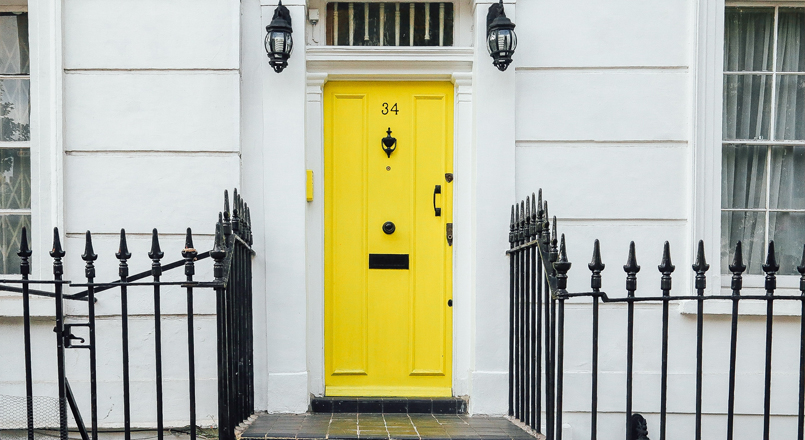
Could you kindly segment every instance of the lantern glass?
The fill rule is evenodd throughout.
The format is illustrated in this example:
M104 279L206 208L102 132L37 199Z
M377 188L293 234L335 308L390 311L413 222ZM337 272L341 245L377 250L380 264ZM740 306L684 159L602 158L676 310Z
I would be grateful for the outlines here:
M266 35L265 46L267 53L272 57L276 57L284 55L290 55L293 49L293 43L292 36L290 33L282 31L272 31Z
M516 35L512 29L494 29L489 32L487 46L488 52L492 55L500 53L510 56L516 48L517 44L517 40Z

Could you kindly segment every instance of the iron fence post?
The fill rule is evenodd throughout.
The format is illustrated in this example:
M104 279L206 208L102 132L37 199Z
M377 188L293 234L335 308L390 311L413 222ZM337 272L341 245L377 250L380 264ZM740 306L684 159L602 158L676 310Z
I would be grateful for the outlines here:
M66 402L66 371L64 347L64 324L63 295L61 282L63 274L63 265L61 260L65 255L60 242L58 228L54 226L53 239L53 245L49 255L54 259L53 263L53 267L55 299L56 326L54 330L56 334L57 344L57 378L59 402L60 440L68 440Z
M28 245L27 230L24 226L21 230L20 244L20 248L17 254L20 258L20 271L23 281L22 288L23 304L24 348L26 387L26 419L28 431L27 436L29 440L34 440L33 378L32 377L31 339L30 306L29 285L26 281L29 279L30 267L29 258L32 254Z

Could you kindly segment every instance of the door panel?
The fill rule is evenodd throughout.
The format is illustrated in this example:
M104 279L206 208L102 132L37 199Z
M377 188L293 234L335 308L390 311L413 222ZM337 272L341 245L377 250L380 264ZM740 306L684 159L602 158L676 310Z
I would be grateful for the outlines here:
M339 234L333 237L333 282L347 291L364 293L353 295L340 295L334 298L334 309L332 331L334 338L339 341L339 349L333 352L333 374L366 374L368 358L367 347L368 333L367 300L366 295L367 278L361 258L367 251L364 229L361 225L366 216L365 207L366 190L365 185L366 157L363 149L343 149L334 159L330 182L333 190L341 195L343 202L333 207L331 222L334 230L338 230ZM334 111L344 120L366 122L366 95L337 95L334 101ZM333 131L333 142L339 145L347 144L357 136L363 144L362 130L355 130L347 124L338 124Z
M452 309L447 306L452 290L452 257L445 236L445 225L452 220L452 185L444 179L452 170L453 86L449 83L357 82L330 82L325 87L325 369L326 395L399 396L451 396ZM405 260L399 255L408 255L408 269L369 269L369 254L393 254L397 257L373 256L373 262ZM389 157L380 144L389 129L398 142ZM390 235L382 229L385 222L394 222L395 230ZM435 185L440 185L440 194L434 194ZM434 205L442 210L436 215Z

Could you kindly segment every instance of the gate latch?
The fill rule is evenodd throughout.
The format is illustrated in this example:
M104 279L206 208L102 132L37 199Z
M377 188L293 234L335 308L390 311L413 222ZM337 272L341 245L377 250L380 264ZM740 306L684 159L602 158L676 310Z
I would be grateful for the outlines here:
M449 246L452 246L453 240L453 223L446 223L446 238Z
M85 344L85 339L81 337L76 336L72 334L72 327L90 327L90 323L82 323L80 324L64 324L64 334L62 335L64 342L64 348L80 348L89 349L90 345ZM74 344L73 341L79 341L81 344Z

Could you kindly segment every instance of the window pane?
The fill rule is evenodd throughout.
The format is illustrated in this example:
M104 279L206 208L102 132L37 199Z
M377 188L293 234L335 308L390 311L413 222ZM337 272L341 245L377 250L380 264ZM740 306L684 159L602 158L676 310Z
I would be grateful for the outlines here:
M16 253L19 249L20 242L21 228L24 227L28 228L30 238L30 230L31 215L0 215L0 273L7 274L19 274L19 264L20 260Z
M29 73L28 27L27 13L16 14L12 13L0 13L0 73L5 74L25 74Z
M765 255L764 247L765 231L765 214L761 212L722 212L721 231L722 235L721 242L721 273L729 273L729 265L732 261L734 248L737 241L742 241L742 251L748 274L762 274L761 266Z
M805 9L801 8L780 8L778 20L777 67L778 71L793 72L805 72Z
M770 71L772 66L774 9L770 8L726 8L725 24L724 71Z
M26 148L19 149L0 149L0 209L30 209L31 205L30 156L30 150Z
M30 140L30 126L29 122L30 108L30 100L29 91L30 81L27 79L5 79L0 81L0 141L26 141Z
M805 75L779 75L777 79L777 103L775 140L801 140L805 139Z
M723 139L728 140L770 140L770 115L772 95L772 75L724 75L723 104Z
M771 173L769 206L773 209L805 209L805 147L797 146L776 146L771 149Z
M722 149L722 208L761 209L766 207L766 173L767 147L763 146L735 145L724 145Z
M779 274L786 275L794 275L798 274L796 267L801 264L802 259L803 245L805 245L805 213L793 213L771 212L769 217L770 239L774 240L775 244L775 253L780 267Z

